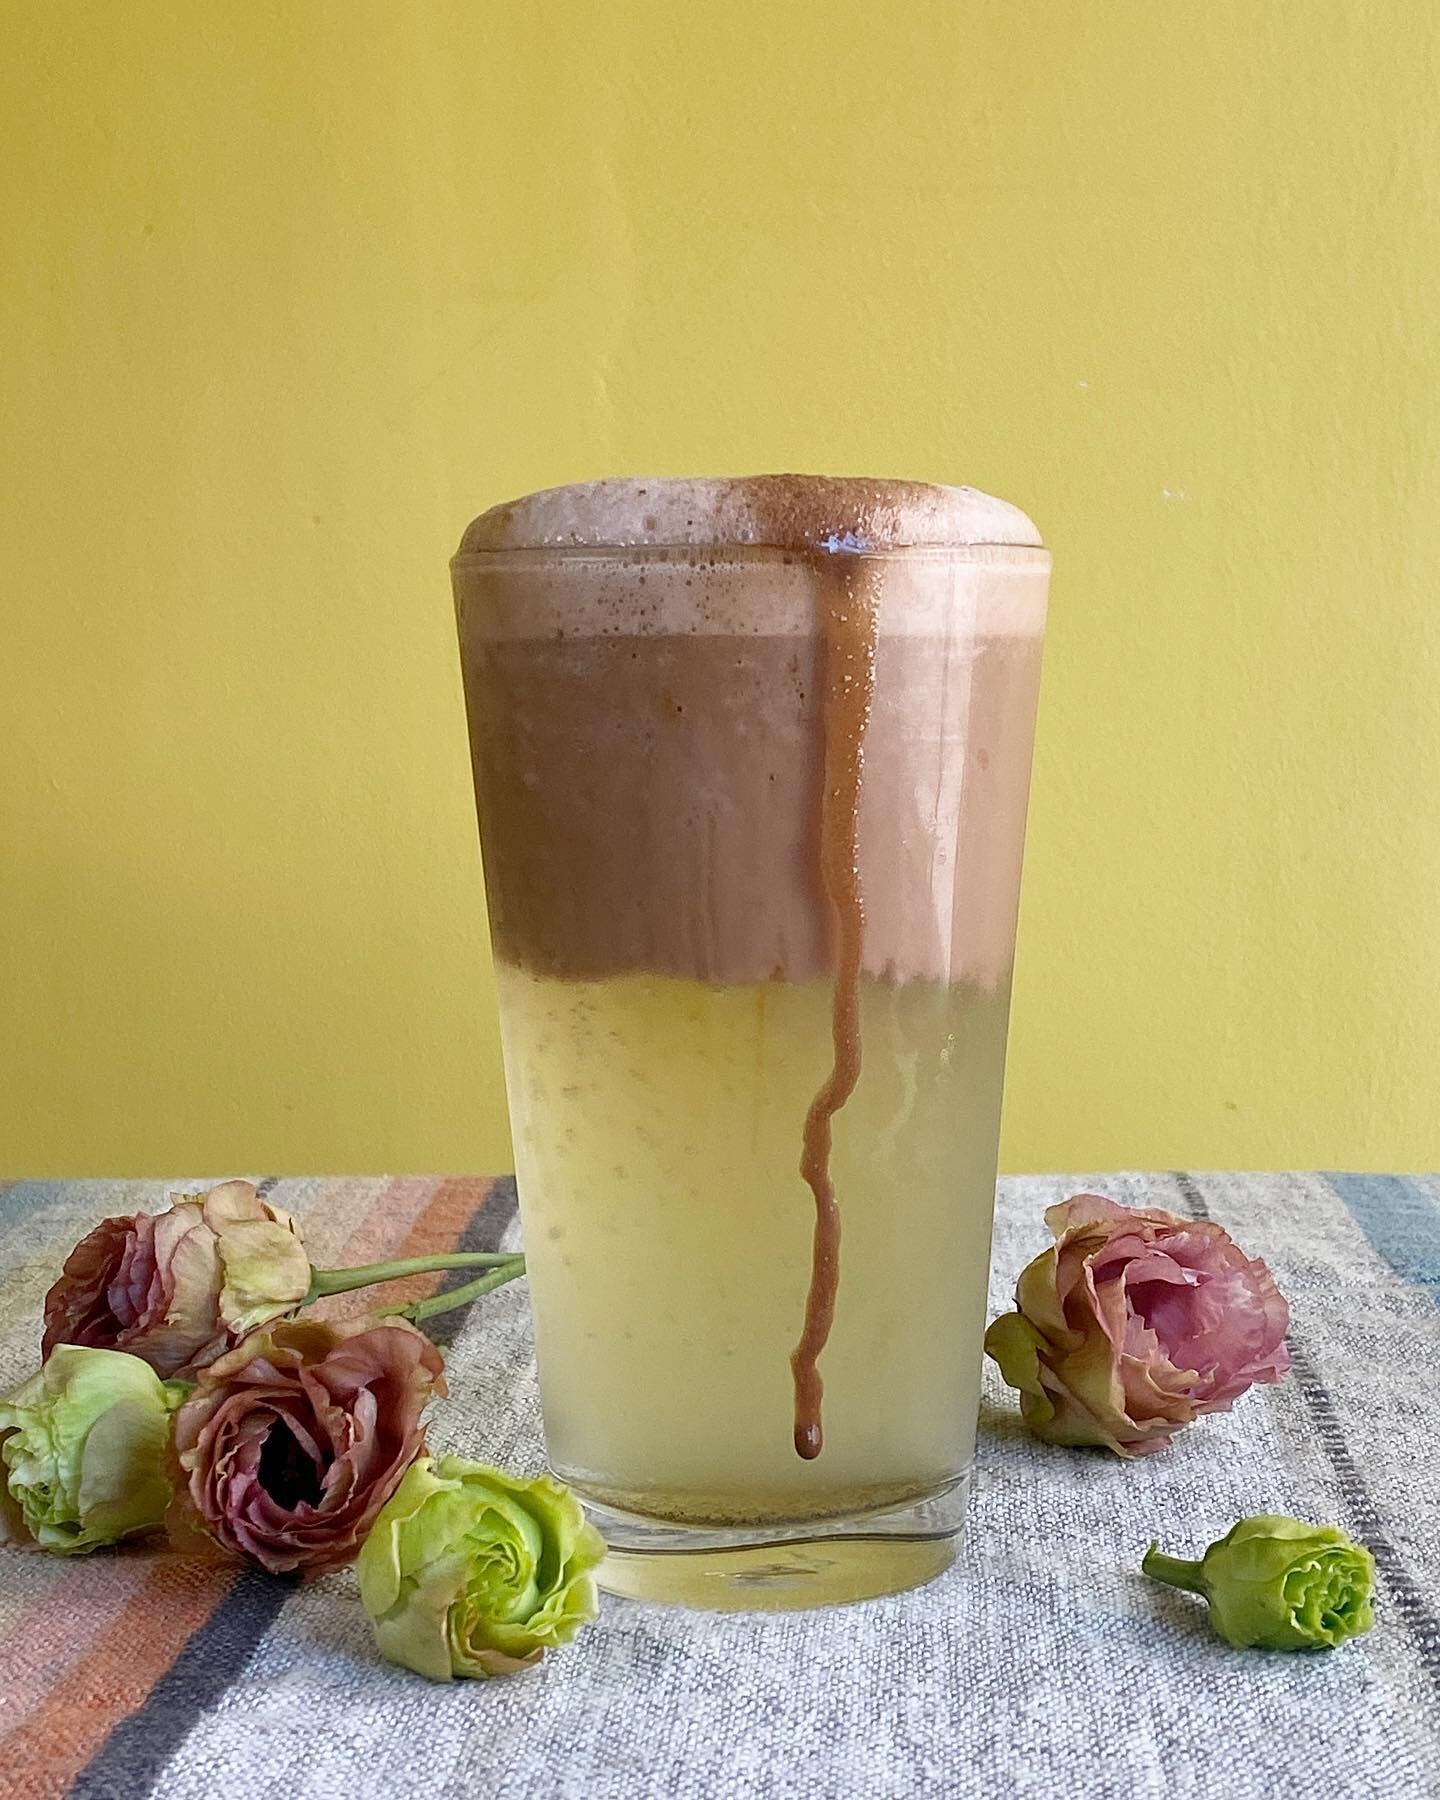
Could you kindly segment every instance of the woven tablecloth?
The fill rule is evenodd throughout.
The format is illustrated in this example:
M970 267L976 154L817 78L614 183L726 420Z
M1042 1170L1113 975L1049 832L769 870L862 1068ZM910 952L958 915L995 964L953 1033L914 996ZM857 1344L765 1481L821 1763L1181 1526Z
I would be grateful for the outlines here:
M1046 1242L1042 1207L1082 1189L1219 1220L1270 1263L1292 1306L1292 1376L1183 1433L1169 1451L1137 1464L1035 1444L1019 1425L1013 1397L987 1368L976 1501L958 1566L921 1591L815 1614L702 1615L608 1599L600 1623L536 1672L505 1681L434 1686L376 1660L349 1570L307 1586L140 1550L66 1561L0 1551L0 1795L252 1800L393 1794L520 1796L1036 1796L1419 1796L1440 1792L1440 1376L1440 1180L1375 1176L1154 1174L1010 1179L1001 1184L991 1302L1002 1311L1019 1268ZM1196 1600L1145 1581L1135 1569L1152 1534L1177 1553L1196 1553L1240 1516L1264 1509L1340 1523L1374 1549L1380 1576L1376 1627L1369 1638L1328 1656L1237 1654L1210 1635ZM301 1216L320 1265L516 1242L515 1197L509 1178L272 1180L275 1201ZM435 1416L431 1443L531 1471L542 1457L525 1292L521 1283L430 1324L447 1349L452 1397ZM0 1185L0 1388L26 1375L36 1362L39 1302L67 1246L101 1216L164 1204L164 1183Z

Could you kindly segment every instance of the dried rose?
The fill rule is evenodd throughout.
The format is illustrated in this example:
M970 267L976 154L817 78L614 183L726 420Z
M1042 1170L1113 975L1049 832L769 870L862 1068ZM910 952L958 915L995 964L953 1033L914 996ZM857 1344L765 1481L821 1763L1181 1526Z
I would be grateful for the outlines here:
M295 1220L267 1203L249 1181L229 1181L202 1193L180 1196L167 1211L106 1219L75 1246L45 1300L44 1356L63 1343L123 1350L142 1358L165 1377L197 1369L214 1360L248 1331L302 1305L310 1290L311 1270Z
M547 1650L570 1641L598 1610L593 1574L607 1548L572 1492L549 1476L524 1481L461 1457L417 1460L373 1526L356 1566L360 1592L382 1655L436 1681L508 1674L539 1663Z
M425 1445L421 1414L432 1396L446 1393L440 1351L406 1320L365 1318L341 1323L313 1320L283 1320L257 1331L200 1373L194 1391L175 1417L175 1443L183 1490L171 1528L181 1535L198 1527L222 1548L274 1572L318 1572L353 1560L371 1525Z
M1082 1195L1047 1210L1045 1219L1058 1242L1025 1268L1016 1287L1017 1309L992 1323L984 1344L1009 1384L1020 1390L1022 1415L1036 1435L1062 1445L1104 1445L1123 1457L1147 1454L1167 1446L1175 1431L1203 1413L1225 1410L1255 1382L1276 1382L1291 1366L1284 1342L1289 1310L1263 1261L1249 1259L1217 1223L1185 1219L1160 1209L1131 1210L1098 1195Z
M1165 1556L1153 1542L1142 1563L1143 1571L1158 1581L1203 1595L1209 1602L1211 1623L1218 1634L1236 1648L1311 1650L1332 1648L1371 1629L1375 1566L1372 1554L1336 1526L1315 1526L1281 1515L1259 1515L1241 1520L1197 1561Z
M0 1401L0 1543L32 1544L59 1555L81 1554L161 1525L172 1493L167 1470L171 1409L184 1396L184 1383L163 1384L152 1368L135 1357L109 1350L61 1345L41 1370Z

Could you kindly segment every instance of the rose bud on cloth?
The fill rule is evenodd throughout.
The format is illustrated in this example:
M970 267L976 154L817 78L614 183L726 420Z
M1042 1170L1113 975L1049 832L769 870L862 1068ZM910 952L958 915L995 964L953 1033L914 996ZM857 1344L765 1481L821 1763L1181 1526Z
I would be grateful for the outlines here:
M1276 1382L1291 1366L1284 1342L1289 1310L1264 1263L1247 1257L1218 1223L1189 1220L1159 1209L1130 1210L1098 1195L1081 1195L1046 1210L1045 1219L1058 1242L1026 1266L1016 1287L1017 1309L992 1323L984 1344L1009 1384L1020 1390L1022 1416L1037 1436L1061 1445L1102 1445L1125 1457L1147 1454L1167 1446L1175 1431L1204 1413L1225 1410L1255 1382Z
M523 1481L457 1456L416 1462L373 1526L356 1566L360 1590L382 1656L437 1681L508 1674L538 1664L547 1650L567 1642L598 1613L594 1573L607 1548L572 1492L549 1476Z
M164 1377L194 1370L212 1362L248 1331L301 1306L310 1290L311 1268L295 1220L268 1203L250 1182L236 1180L176 1200L167 1211L106 1219L75 1246L45 1300L44 1356L63 1343L124 1350L145 1360Z
M432 1396L445 1394L440 1351L416 1327L400 1318L343 1321L283 1320L257 1331L203 1371L175 1420L175 1443L182 1485L171 1519L173 1536L193 1536L197 1527L219 1546L276 1573L315 1573L353 1560L369 1528L425 1445L421 1415Z
M163 1384L151 1367L133 1356L108 1350L62 1345L51 1354L41 1370L0 1401L0 1544L34 1545L58 1555L80 1554L159 1527L171 1498L168 1467L171 1409L184 1396L184 1384Z
M1259 1515L1241 1520L1197 1562L1164 1555L1153 1542L1141 1565L1145 1573L1160 1582L1200 1594L1208 1600L1212 1625L1219 1635L1236 1648L1257 1647L1280 1650L1330 1649L1371 1629L1375 1566L1372 1554L1337 1527L1312 1525L1281 1515Z

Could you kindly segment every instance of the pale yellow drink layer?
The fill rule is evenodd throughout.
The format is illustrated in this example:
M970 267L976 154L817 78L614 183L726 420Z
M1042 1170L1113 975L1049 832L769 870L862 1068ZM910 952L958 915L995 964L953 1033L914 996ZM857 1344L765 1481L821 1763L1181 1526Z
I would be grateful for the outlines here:
M1008 992L930 982L862 982L863 1069L856 1092L836 1120L833 1166L843 1222L840 1305L820 1366L825 1380L825 1453L810 1464L794 1454L789 1363L809 1277L813 1203L799 1172L799 1121L828 1065L831 996L829 980L733 986L633 975L589 983L540 978L503 964L499 972L511 1104L551 1463L590 1496L655 1517L718 1523L845 1515L928 1492L968 1467L973 1453Z

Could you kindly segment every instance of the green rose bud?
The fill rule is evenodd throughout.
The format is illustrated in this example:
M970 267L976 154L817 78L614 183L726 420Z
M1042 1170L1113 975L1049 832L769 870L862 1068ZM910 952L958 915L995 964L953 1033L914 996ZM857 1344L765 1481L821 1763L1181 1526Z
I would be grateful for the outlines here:
M1233 1646L1291 1650L1328 1649L1371 1629L1374 1562L1370 1552L1336 1527L1311 1525L1280 1515L1260 1515L1241 1520L1197 1562L1165 1556L1152 1544L1142 1563L1144 1572L1162 1582L1198 1593L1209 1601L1211 1621L1216 1631Z
M382 1655L433 1680L504 1675L539 1662L547 1649L569 1641L598 1611L593 1573L606 1548L570 1490L547 1476L523 1482L463 1457L416 1460L372 1527L356 1564L360 1592Z
M59 1555L82 1553L160 1526L171 1497L167 1468L170 1412L187 1390L185 1383L163 1383L149 1365L128 1353L62 1344L51 1352L42 1369L0 1402L0 1543L31 1543Z

